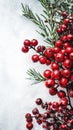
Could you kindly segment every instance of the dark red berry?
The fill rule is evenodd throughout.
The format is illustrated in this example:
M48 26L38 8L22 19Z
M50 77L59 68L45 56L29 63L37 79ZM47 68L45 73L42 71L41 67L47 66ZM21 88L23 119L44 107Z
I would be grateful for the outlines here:
M31 40L31 46L37 46L38 45L38 41L36 39L32 39L34 40Z

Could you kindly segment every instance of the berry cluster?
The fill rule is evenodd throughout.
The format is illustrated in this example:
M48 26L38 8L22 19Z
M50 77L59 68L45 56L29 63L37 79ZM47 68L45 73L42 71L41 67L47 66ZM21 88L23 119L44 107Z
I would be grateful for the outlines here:
M71 109L67 107L67 104L68 100L64 99L63 99L58 102L55 102L51 103L53 102L43 103L43 102L41 98L37 98L39 99L35 99L37 100L35 101L37 105L43 107L41 108L45 110L45 112L43 114L39 112L38 108L37 107L32 110L33 117L30 113L27 113L25 116L27 124L26 123L26 128L29 130L31 130L33 127L33 118L35 118L37 124L42 125L42 129L43 128L47 130L73 130L73 108L71 108Z
M42 100L43 99L38 98L36 101L37 106L38 105L41 105L42 108L45 109L45 113L43 114L39 113L39 110L36 108L33 109L32 114L35 116L33 116L29 113L27 113L25 117L27 122L26 127L29 130L31 130L33 127L33 122L32 124L33 118L35 118L37 123L40 124L42 124L42 127L46 130L73 130L73 109L70 98L73 98L73 15L72 13L69 17L68 14L66 12L62 12L63 19L61 22L61 23L57 29L57 32L59 36L59 39L54 42L54 48L51 48L43 46L38 46L38 41L35 39L31 40L31 41L27 39L27 40L24 41L24 45L22 48L22 52L26 53L27 51L28 53L29 49L34 49L36 53L37 54L32 55L32 61L34 62L38 62L42 64L50 65L49 69L47 69L43 72L43 76L45 79L45 85L47 89L48 87L49 94L53 95L59 95L57 96L61 99L60 100L59 102L47 103L44 104Z

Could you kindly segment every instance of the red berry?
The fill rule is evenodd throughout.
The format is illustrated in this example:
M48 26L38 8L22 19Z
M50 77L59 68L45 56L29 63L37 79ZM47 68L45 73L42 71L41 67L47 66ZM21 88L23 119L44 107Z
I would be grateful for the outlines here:
M42 103L42 99L41 98L37 98L36 101L36 103L37 105L41 105Z
M68 92L69 95L72 99L73 97L73 90L70 89Z
M56 53L60 52L60 48L58 47L54 47L53 52Z
M60 27L57 29L57 33L60 34L62 33L62 29Z
M69 53L73 52L73 48L71 47L67 47L66 49L66 53L69 54Z
M33 62L37 62L39 60L39 56L36 54L32 56L32 60Z
M39 125L42 124L42 120L41 119L37 119L36 121Z
M61 40L64 42L68 41L67 40L67 36L65 35L61 37Z
M25 118L31 118L31 114L29 113L28 112L25 116Z
M33 115L39 114L39 112L37 108L34 108L32 111Z
M62 47L63 44L61 40L57 40L55 43L55 46L58 47Z
M69 78L71 74L71 71L68 69L63 69L62 71L62 75L67 78Z
M53 54L53 49L51 48L47 48L44 53L48 58L52 58Z
M57 53L55 57L55 59L57 62L61 62L64 61L64 55L61 53Z
M60 127L61 130L67 130L67 125L65 124L61 124Z
M43 52L45 50L45 46L38 46L37 48L37 52Z
M63 17L67 17L68 15L68 13L64 11L63 10L62 15Z
M69 59L73 61L73 53L72 51L69 55Z
M73 40L73 35L72 34L68 34L67 37L68 42L69 41Z
M27 39L23 42L24 46L30 46L31 44L30 40Z
M61 105L67 106L68 102L68 100L65 96L64 98L62 98L60 102L61 102Z
M62 31L66 31L67 30L67 26L64 24L63 23L60 27Z
M32 39L34 40L31 40L31 45L33 46L37 46L38 45L38 41L36 39Z
M57 94L57 89L55 88L50 88L49 91L49 93L53 96Z
M58 109L59 107L59 103L58 102L54 102L53 101L52 106L54 109Z
M66 96L66 93L62 90L61 90L57 92L59 98L62 98Z
M51 68L54 70L59 69L59 67L58 63L53 62L51 65Z
M40 58L39 56L39 61L41 64L45 64L46 62L46 57L42 56Z
M66 59L63 63L64 66L69 69L70 67L71 69L71 61L68 59Z
M29 130L30 130L34 127L33 126L32 122L30 122L26 124L26 128Z
M54 87L55 83L56 82L52 79L47 79L45 82L45 86L48 88Z
M66 41L63 45L64 48L70 47L70 44L67 42Z
M60 78L60 71L58 70L54 70L51 75L51 77L57 80Z
M24 46L25 47L21 47L23 48L21 49L23 53L27 53L29 50L29 48Z
M68 80L67 79L67 78L62 77L60 81L60 84L62 88L67 87Z
M45 78L50 78L51 76L51 71L49 70L45 70L43 74Z
M51 60L49 59L46 60L46 65L50 65L51 64Z
M64 19L64 24L67 25L70 23L70 19L69 18L65 18L67 19Z

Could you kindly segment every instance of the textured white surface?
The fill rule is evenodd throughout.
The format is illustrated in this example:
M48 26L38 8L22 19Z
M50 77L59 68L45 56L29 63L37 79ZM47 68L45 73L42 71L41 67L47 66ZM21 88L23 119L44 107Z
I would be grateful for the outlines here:
M33 68L34 67L39 71L45 70L45 67L40 65L41 64L33 64L31 60L31 56L30 55L32 52L29 53L24 55L21 51L22 44L25 38L31 39L35 38L39 40L40 44L43 44L42 39L36 32L37 27L28 20L21 15L22 14L21 10L21 2L26 3L24 4L29 4L33 11L39 13L41 12L41 7L37 0L0 0L0 130L26 130L25 125L25 121L24 114L29 111L30 113L35 104L34 102L37 97L42 97L46 102L49 98L49 100L54 100L54 97L52 97L52 98L48 96L48 92L46 88L45 89L44 84L40 84L32 86L31 87L31 82L25 79L26 76L26 72L29 68ZM36 125L35 126L34 130L42 130L42 128L41 128Z

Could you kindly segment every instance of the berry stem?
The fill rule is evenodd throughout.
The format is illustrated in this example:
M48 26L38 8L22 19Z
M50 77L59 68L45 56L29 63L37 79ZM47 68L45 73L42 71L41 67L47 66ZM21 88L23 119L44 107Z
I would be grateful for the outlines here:
M69 105L71 108L72 109L73 108L71 102L71 100L68 93L68 88L66 88L67 92L68 102L69 100Z

